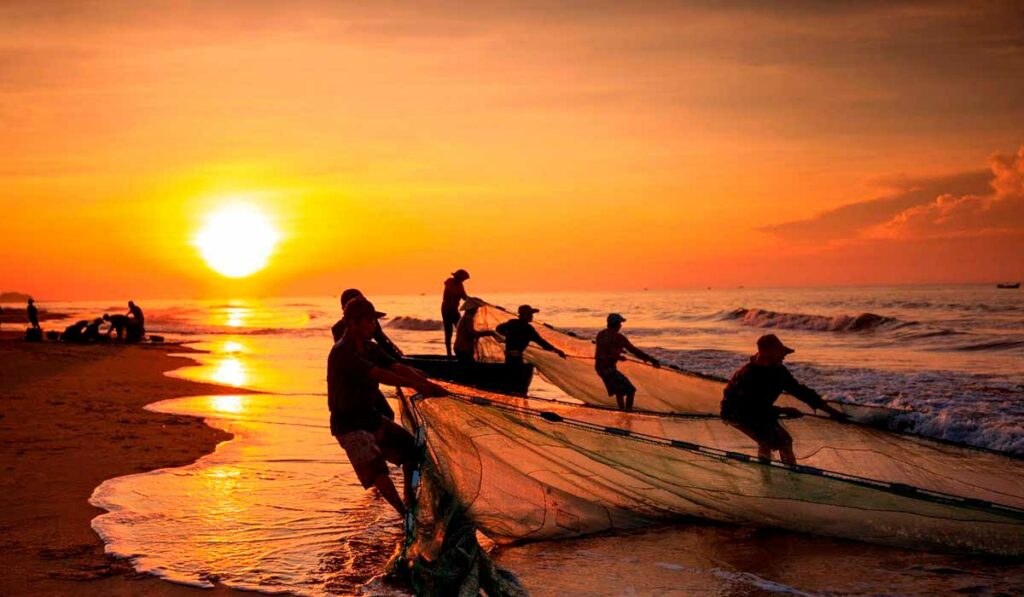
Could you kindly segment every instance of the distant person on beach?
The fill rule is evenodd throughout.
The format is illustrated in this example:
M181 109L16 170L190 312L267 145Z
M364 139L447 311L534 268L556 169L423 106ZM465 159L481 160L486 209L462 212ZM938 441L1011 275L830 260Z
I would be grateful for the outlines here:
M471 365L476 362L475 354L478 339L482 337L492 337L496 334L493 330L476 331L475 326L475 317L480 307L484 305L483 301L477 298L469 297L463 303L461 308L464 312L455 329L454 353L458 361L464 365Z
M132 301L128 302L129 311L126 315L128 316L128 324L126 327L126 341L141 341L145 334L145 319L142 309Z
M34 298L28 298L27 303L27 314L28 320L30 324L33 329L40 329L40 326L38 318L38 310L34 303Z
M561 350L555 347L543 338L539 334L531 324L534 314L541 311L528 305L521 305L518 309L518 318L509 320L497 326L494 331L504 339L505 349L505 363L511 365L523 365L523 354L530 342L534 342L544 350L553 352L562 358L566 358L566 354Z
M360 290L352 288L342 292L340 299L343 315L331 328L332 336L335 343L339 341L344 334L346 325L344 314L346 305L355 298L365 298ZM385 333L380 325L379 321L375 321L376 328L373 339L387 355L396 360L400 359L405 355L390 339Z
M453 331L460 319L460 313L459 309L461 301L469 299L463 283L470 278L469 273L462 268L452 273L451 277L445 280L441 308L442 320L444 328L446 352L448 357L452 357L452 341Z
M129 318L125 315L117 314L113 315L107 314L103 314L103 320L109 323L109 328L106 334L109 337L112 333L116 333L117 340L122 340L125 331L129 324Z
M330 422L331 433L345 451L360 482L366 490L374 486L404 519L408 513L407 505L412 498L412 474L418 465L418 456L413 435L394 422L395 414L379 388L379 384L411 388L427 397L444 396L448 392L385 354L373 340L378 319L384 316L366 298L356 297L347 304L344 318L346 328L341 340L332 347L327 364L328 405L331 413ZM389 475L387 462L402 465L404 479L405 503L400 497Z
M90 323L86 320L81 320L71 325L66 327L60 337L61 340L65 342L84 342L83 331Z
M99 332L99 328L104 324L104 318L95 318L84 328L83 335L83 340L87 342L92 342L101 340L101 335Z
M604 383L609 396L615 396L619 409L626 411L631 411L633 407L636 389L631 382L617 367L618 361L624 359L622 351L628 351L640 359L648 362L656 368L660 367L660 362L637 348L621 333L622 323L626 321L624 317L617 313L612 313L607 316L607 328L599 332L596 337L595 362L595 370Z
M783 364L785 357L795 351L785 346L775 334L766 334L757 340L758 351L747 363L734 373L724 390L724 397L721 403L721 416L725 421L756 441L758 445L758 458L765 462L770 461L773 449L779 451L781 460L788 464L796 464L796 459L793 450L793 439L778 420L781 415L798 418L804 415L798 409L790 407L777 407L773 405L782 392L786 392L815 409L824 411L836 420L845 421L850 417L826 403L816 391L799 383Z

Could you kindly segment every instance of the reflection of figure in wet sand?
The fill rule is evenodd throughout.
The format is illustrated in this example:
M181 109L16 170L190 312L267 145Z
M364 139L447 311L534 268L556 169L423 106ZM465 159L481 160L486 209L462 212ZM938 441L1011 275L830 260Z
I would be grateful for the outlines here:
M788 464L796 464L796 459L793 450L793 439L779 421L781 414L795 419L804 415L798 409L789 407L775 407L774 403L784 391L815 409L823 410L835 419L845 421L849 417L827 404L816 391L799 383L783 364L784 358L795 350L785 346L774 334L767 334L757 340L758 351L747 364L736 371L724 389L724 397L721 403L721 415L724 420L756 441L758 445L758 457L764 461L769 461L773 450L779 451L781 460Z
M395 414L379 388L379 384L411 388L427 397L447 395L446 390L419 375L415 370L400 364L390 357L372 340L380 317L384 317L366 298L358 297L348 302L344 313L345 331L340 341L334 345L328 358L327 382L331 432L345 451L363 488L376 487L382 496L405 518L408 511L406 505L412 496L412 474L419 463L413 435L394 422ZM387 461L401 465L403 469L406 503L400 498L388 472Z

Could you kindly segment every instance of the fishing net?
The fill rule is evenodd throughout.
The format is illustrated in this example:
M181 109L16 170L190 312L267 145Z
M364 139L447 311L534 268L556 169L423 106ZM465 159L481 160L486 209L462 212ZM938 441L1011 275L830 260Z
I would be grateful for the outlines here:
M725 380L685 371L670 365L657 368L629 356L617 366L636 387L635 410L663 413L718 415ZM616 399L608 394L603 382L594 370L594 343L589 339L535 320L534 325L543 338L566 353L568 357L564 359L531 343L524 353L524 359L533 364L543 377L570 396L590 405L608 408L616 408ZM857 422L887 427L895 426L896 417L904 412L894 409L829 402L832 406L845 413ZM474 326L477 331L492 331L500 324L516 316L503 308L489 304L480 308L475 315ZM487 362L504 362L504 350L499 340L492 337L483 337L478 342L476 349L477 360ZM807 414L815 412L804 403L784 394L776 404L780 406L793 407Z
M498 543L571 537L693 518L756 525L902 546L1021 556L1024 549L1024 460L812 417L787 421L800 465L759 462L754 442L716 417L630 414L497 394L451 385L452 396L409 401L407 408L415 413L418 431L424 435L432 474L482 532Z

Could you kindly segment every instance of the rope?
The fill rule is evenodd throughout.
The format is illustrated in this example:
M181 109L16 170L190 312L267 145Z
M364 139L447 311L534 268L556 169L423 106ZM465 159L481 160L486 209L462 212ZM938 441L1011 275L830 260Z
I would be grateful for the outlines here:
M791 465L776 461L764 462L754 456L701 445L689 442L645 434L614 427L604 426L576 419L568 418L553 412L506 404L482 397L453 393L448 396L470 404L538 417L553 424L562 424L582 430L616 436L636 441L669 447L716 458L779 468L796 473L818 476L898 495L946 505L956 506L1009 516L1024 521L1024 509L972 498L930 490L896 482L889 482L798 464Z

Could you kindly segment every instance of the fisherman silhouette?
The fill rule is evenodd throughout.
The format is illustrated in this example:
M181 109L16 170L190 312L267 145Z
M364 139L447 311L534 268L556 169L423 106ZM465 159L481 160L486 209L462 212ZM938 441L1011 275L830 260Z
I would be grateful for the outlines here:
M779 451L781 460L788 464L796 464L796 459L793 450L793 439L779 421L780 416L795 418L803 417L803 413L795 408L773 406L783 390L815 409L823 410L836 420L845 421L850 417L826 403L816 391L799 383L783 364L785 357L795 351L783 344L775 334L768 334L760 337L757 342L758 351L749 362L736 371L724 389L721 410L722 419L756 441L758 446L758 458L765 462L769 462L773 450Z
M660 367L660 361L636 348L621 332L622 323L626 321L623 316L617 313L612 313L607 316L607 328L598 333L595 342L595 369L604 383L609 396L614 396L620 410L631 411L633 407L635 395L637 390L626 376L618 370L617 363L624 358L622 354L624 350L629 352L641 359L650 363L655 367Z
M566 358L566 354L541 337L531 324L534 314L541 311L528 305L521 305L518 309L518 318L509 320L499 325L495 329L498 335L504 338L505 348L505 364L523 366L523 353L531 341L543 349L557 354L562 358Z
M28 320L31 325L32 329L40 329L40 325L38 319L38 310L34 303L34 298L28 298L27 303L27 314Z
M451 277L445 280L441 308L442 320L444 329L446 353L448 357L452 357L452 342L453 330L460 320L459 303L468 297L463 283L471 277L465 269L460 269L452 273Z

